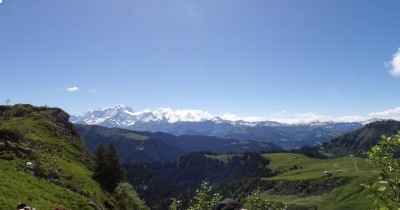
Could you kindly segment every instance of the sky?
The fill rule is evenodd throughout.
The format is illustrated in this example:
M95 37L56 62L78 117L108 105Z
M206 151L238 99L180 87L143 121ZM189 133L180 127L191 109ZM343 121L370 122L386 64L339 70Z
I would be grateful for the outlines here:
M387 118L400 119L400 39L399 14L400 1L394 0L301 0L141 0L84 0L0 0L0 104L28 103L33 105L59 107L71 114L80 114L86 111L116 104L124 104L138 111L166 107L176 110L193 109L206 111L214 115L223 115L237 117L259 117L284 121L296 119L320 119L349 121L370 118Z

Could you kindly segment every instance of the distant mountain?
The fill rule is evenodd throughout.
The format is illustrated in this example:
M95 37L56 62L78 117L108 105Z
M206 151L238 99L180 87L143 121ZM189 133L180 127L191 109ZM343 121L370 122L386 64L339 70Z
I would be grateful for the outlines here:
M308 145L315 146L327 141L344 133L350 132L362 127L362 123L324 122L317 122L297 124L287 124L271 121L250 121L238 120L234 121L218 117L213 116L207 112L196 110L183 110L173 111L170 109L161 109L154 111L146 110L142 112L137 112L126 106L120 104L115 106L87 112L80 116L71 116L71 122L78 124L95 125L99 125L107 127L114 127L140 131L161 132L177 135L204 135L243 140L268 141L286 149L290 149Z
M228 139L206 136L175 136L170 134L162 133L140 132L117 128L110 128L94 125L83 125L75 124L75 129L84 140L89 150L93 151L96 145L100 143L107 144L114 142L117 148L121 160L126 163L133 162L171 161L175 161L182 155L189 152L202 151L207 151L219 153L241 153L249 151L257 152L264 151L282 150L283 149L271 143Z
M392 120L382 120L368 124L361 128L353 132L342 135L333 139L329 142L324 143L319 150L328 153L333 154L337 156L358 155L359 156L368 151L379 142L381 136L383 135L390 136L396 134L399 129L400 131L400 122Z

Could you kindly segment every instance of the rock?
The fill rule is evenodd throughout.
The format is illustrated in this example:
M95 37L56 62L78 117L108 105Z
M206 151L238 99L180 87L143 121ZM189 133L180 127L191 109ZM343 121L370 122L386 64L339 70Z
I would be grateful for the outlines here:
M25 203L20 202L19 204L18 202L16 209L19 209L17 210L22 209L27 206Z
M333 175L334 173L330 171L324 171L323 174L323 176L329 177Z
M24 203L20 202L19 204L18 202L18 206L17 204L16 210L36 210L36 208L33 208L28 206Z
M26 164L26 167L29 169L34 169L34 165L35 166L33 162L28 161Z

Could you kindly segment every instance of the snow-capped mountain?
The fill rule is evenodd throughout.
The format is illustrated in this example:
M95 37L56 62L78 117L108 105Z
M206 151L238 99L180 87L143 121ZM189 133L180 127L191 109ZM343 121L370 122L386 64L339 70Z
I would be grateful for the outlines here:
M206 111L196 110L174 110L167 108L163 108L152 111L148 110L140 111L135 111L129 107L122 105L118 105L86 112L80 116L71 116L70 121L77 124L99 125L107 127L116 127L139 131L162 132L178 135L204 135L243 140L270 141L284 148L292 148L304 145L312 145L319 144L344 133L353 131L363 126L361 123L331 122L318 122L295 124L288 124L271 121L246 120L231 116L214 116Z
M271 126L284 125L281 123L270 121L246 121L241 119L235 120L229 120L223 117L214 116L205 111L197 110L173 110L169 108L161 108L154 111L147 110L141 111L135 111L130 107L123 105L116 105L112 107L107 107L96 110L91 110L86 112L79 116L71 116L71 122L80 124L97 125L105 125L109 127L127 127L142 123L167 123L190 122L203 122L210 121L218 124L225 123L241 126Z
M97 125L108 124L116 126L114 127L127 126L131 126L137 123L160 122L170 123L183 122L198 122L212 120L215 118L207 112L199 110L178 110L174 111L168 108L161 108L154 111L146 110L139 112L135 111L131 108L127 106L123 105L116 105L112 107L107 107L96 110L91 110L85 113L80 116L71 116L71 122L92 125Z

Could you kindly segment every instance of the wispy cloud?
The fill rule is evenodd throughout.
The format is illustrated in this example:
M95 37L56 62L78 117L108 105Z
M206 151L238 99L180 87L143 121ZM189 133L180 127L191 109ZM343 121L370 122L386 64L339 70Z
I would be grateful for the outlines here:
M78 87L74 86L75 87L70 87L65 89L66 91L71 92L76 92L80 89Z
M373 112L369 113L369 116L376 117L390 117L394 119L399 118L400 118L400 107L396 107L396 108L383 111L375 112Z
M385 66L389 68L389 73L393 75L393 76L400 77L400 47L393 55L393 57L391 61L387 62L385 62Z
M88 91L90 94L96 94L97 92L97 88L95 87L93 88L89 88Z
M338 122L365 122L373 118L383 119L387 119L400 120L400 107L395 107L395 108L382 111L371 112L366 115L360 115L340 116L322 115L311 112L305 113L297 113L290 117L284 118L280 118L268 119L274 121L291 124L303 123L318 122L331 122L329 121Z
M284 109L285 110L277 111L279 112L274 111L273 114L277 116L279 116L283 115L287 113L288 112Z
M321 122L331 122L329 121L338 122L358 122L365 121L368 119L367 117L354 115L355 116L347 116L335 117L328 115L322 115L310 112L306 113L297 113L293 115L293 117L286 118L282 118L270 119L271 121L275 121L284 123L293 124L300 123Z
M2 0L0 0L0 3L2 3Z

